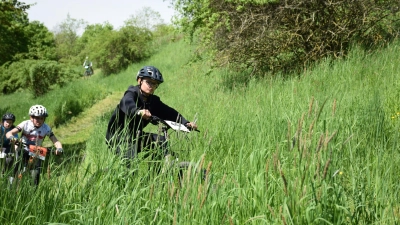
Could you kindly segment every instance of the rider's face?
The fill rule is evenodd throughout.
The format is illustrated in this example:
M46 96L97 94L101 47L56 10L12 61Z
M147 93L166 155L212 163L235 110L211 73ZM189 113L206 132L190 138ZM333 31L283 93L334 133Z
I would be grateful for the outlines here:
M39 127L42 126L45 120L45 117L41 116L30 116L30 118L35 127Z
M3 126L7 129L11 128L13 124L13 120L12 120L7 119L3 121Z
M146 94L153 94L156 89L158 88L159 84L159 83L151 79L147 78L141 78L139 81L142 92L144 92Z

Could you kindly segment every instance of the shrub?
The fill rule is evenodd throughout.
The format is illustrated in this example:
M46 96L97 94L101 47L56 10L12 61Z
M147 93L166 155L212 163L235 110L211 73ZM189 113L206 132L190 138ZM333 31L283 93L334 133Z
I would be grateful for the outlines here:
M241 69L251 68L253 72L262 75L267 71L275 72L280 71L286 72L299 71L313 63L327 57L340 58L346 56L354 42L359 43L367 47L380 47L399 35L399 15L400 9L398 0L376 1L363 0L355 1L331 0L333 1L299 0L278 1L274 0L228 0L224 1L210 0L182 0L176 2L176 7L181 10L182 18L179 25L191 38L200 37L203 49L215 54L215 63L220 66L234 65Z
M22 89L27 89L36 97L40 96L57 86L64 86L68 82L79 77L79 72L69 68L65 68L60 64L55 61L37 60L23 60L12 63L3 65L0 69L0 89L3 94L9 94Z

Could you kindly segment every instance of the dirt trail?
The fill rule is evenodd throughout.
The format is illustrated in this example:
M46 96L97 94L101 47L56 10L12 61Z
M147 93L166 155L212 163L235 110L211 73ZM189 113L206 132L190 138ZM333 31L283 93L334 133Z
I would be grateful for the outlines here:
M53 130L59 140L64 144L72 144L84 141L89 138L90 135L94 128L94 124L99 116L101 116L108 112L117 105L123 93L115 93L108 96L104 99L98 102L90 108L83 112L66 124L61 126L57 128L53 128Z

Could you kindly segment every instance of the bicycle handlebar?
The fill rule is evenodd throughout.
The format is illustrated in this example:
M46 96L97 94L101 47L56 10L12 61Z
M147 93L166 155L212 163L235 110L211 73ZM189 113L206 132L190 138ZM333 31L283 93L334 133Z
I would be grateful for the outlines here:
M46 150L52 154L56 154L57 148L53 147L54 146L48 147L39 146L37 147L42 147L48 149ZM20 139L17 139L17 142L16 140L15 145L20 146L20 145L24 147L28 147L32 145L28 144L27 144L20 141ZM63 152L62 153L63 155Z
M151 123L154 125L158 125L160 123L164 125L169 129L172 127L162 119L156 116L154 116L152 115L149 120L150 120L150 124ZM193 129L192 127L185 125L187 124L181 124L184 126L190 131L195 131L199 132L201 131L197 129Z

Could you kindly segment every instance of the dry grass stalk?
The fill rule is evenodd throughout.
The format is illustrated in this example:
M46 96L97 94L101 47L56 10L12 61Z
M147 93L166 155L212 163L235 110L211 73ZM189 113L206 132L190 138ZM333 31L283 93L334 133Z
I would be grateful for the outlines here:
M212 138L211 136L208 143L208 146L211 146Z
M308 186L304 185L303 192L302 191L302 196L300 197L304 197L305 196L307 192L307 188L306 187Z
M153 183L150 187L150 194L149 197L151 201L153 196L154 190L154 186Z
M287 223L285 218L282 213L282 206L280 206L280 211L279 209L281 217L281 218L284 225L288 224Z
M205 158L205 154L204 153L201 157L201 160L199 165L197 169L197 173L200 173L203 167Z
M222 179L220 183L222 185L226 184L225 183L226 174L224 174Z
M207 197L207 193L205 193L201 202L200 208L202 208L204 204Z
M320 166L321 165L320 162L320 155L318 152L317 159L317 167L314 175L314 179L315 179L319 176Z
M269 165L269 161L267 161L265 169L265 180L266 192L268 189L268 177Z
M318 142L316 150L316 152L317 154L320 150L321 149L324 137L324 134L321 134L321 135Z
M171 183L170 187L169 185L170 189L169 191L170 195L170 199L172 199L174 195L175 189L175 184L173 183Z
M322 179L324 180L327 174L328 169L331 161L331 159L329 159L325 165L323 174L323 178Z
M276 151L273 158L274 159L273 166L274 164L274 168L276 171L280 171L278 169L278 161L279 161L278 157L280 156L278 156L279 150L278 152L279 148L278 143L277 146Z
M201 196L202 190L202 185L200 185L198 186L198 190L197 199L199 200Z
M174 211L173 224L174 225L178 224L177 223L177 210L175 209Z
M324 144L324 148L326 149L328 144L337 133L337 131L336 131L329 137L328 137L328 135L325 136L329 138L324 139L326 140L325 141Z
M178 202L179 200L179 194L180 190L178 188L175 195L175 201Z
M298 123L298 127L296 133L297 136L296 139L298 142L298 149L300 152L300 149L302 142L301 138L302 130L304 119L305 114L303 113L301 118Z
M193 214L193 207L194 209L193 204L190 209L189 217L190 219Z
M50 162L47 168L47 176L49 180L51 177L50 173L51 171L50 166L51 168L51 166Z
M312 116L311 115L312 109L313 109L314 99L315 101L314 96L312 96L312 98L309 104L308 117Z
M343 145L344 145L351 140L354 134L350 135L343 143Z
M267 205L268 208L273 218L274 216L275 218L275 214L273 210L270 205Z
M313 128L316 121L316 119L314 119L310 125L308 135L308 139L311 139L313 132Z
M292 150L294 146L290 143L292 143L291 132L291 124L289 120L288 122L288 130L287 137L288 149L291 150Z
M308 162L309 158L309 154L310 155L308 151L307 143L306 139L307 141L306 134L303 138L303 141L301 141L302 143L302 156L301 154L302 159L303 159Z
M206 129L206 131L204 133L203 138L205 139L208 135L208 129Z
M332 109L332 116L334 116L336 112L336 103L337 103L336 99L334 99Z
M232 179L233 183L235 184L236 188L239 188L240 186L238 182L233 178Z
M282 170L280 170L280 174L282 178L284 185L284 189L286 196L287 194L287 181L284 174Z

